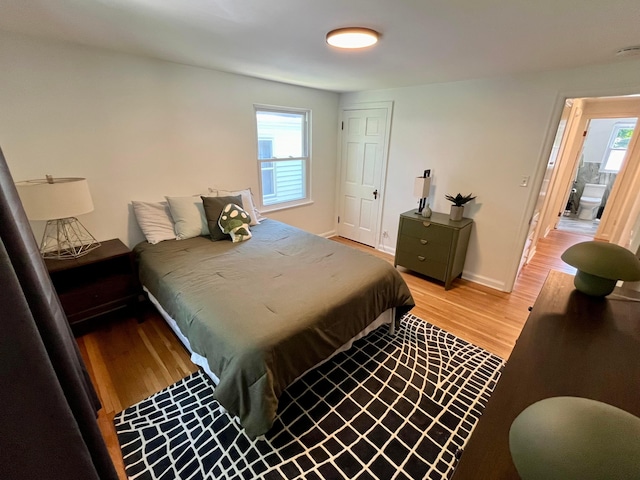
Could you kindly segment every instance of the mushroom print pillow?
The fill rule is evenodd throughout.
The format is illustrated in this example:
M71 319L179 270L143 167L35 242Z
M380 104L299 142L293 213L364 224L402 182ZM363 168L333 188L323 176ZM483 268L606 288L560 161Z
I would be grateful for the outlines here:
M249 227L251 219L245 210L233 203L228 203L223 209L220 215L218 223L223 232L230 235L233 243L237 243L247 240L252 237Z

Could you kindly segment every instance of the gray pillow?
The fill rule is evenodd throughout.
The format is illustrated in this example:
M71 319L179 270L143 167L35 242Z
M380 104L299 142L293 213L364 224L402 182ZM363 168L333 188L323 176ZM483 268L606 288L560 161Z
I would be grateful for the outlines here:
M202 199L210 235L212 241L217 241L231 238L228 234L223 233L218 223L220 215L227 204L232 203L242 208L243 208L242 198L239 194L238 196L210 197L201 197Z

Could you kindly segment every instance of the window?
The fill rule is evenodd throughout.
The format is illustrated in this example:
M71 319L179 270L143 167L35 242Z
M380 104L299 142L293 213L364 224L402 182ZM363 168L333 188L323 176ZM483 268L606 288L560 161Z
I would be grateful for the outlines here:
M274 209L302 204L309 201L309 123L310 111L293 109L256 106L257 138L258 165L262 200L262 205Z
M619 123L614 126L603 160L600 171L604 173L618 173L621 167L626 154L627 149L634 130L635 125L630 123Z

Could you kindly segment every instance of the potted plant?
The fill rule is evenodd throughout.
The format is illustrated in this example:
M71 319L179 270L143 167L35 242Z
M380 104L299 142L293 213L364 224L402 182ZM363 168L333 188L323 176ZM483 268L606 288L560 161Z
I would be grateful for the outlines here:
M473 194L469 194L464 196L459 193L455 196L449 195L445 195L445 198L453 203L451 207L450 214L450 220L454 221L458 221L462 219L464 209L464 205L470 201L476 198Z

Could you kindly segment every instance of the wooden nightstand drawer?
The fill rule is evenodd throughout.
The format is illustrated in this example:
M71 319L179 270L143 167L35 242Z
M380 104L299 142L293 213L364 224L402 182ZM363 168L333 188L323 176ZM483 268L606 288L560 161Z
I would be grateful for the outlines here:
M446 276L447 265L446 261L444 262L429 259L422 255L417 254L404 251L399 251L396 255L396 263L410 269L425 275L439 280L444 281Z
M402 228L399 234L406 236L415 238L425 240L431 243L450 244L453 234L453 230L449 228L443 227L426 219L424 220L403 222Z
M85 311L95 309L103 305L119 301L138 294L137 286L135 280L130 274L126 275L121 274L109 277L98 283L91 283L68 292L59 295L63 308L69 317Z
M450 242L448 243L443 243L423 238L419 238L402 235L400 237L399 245L401 245L401 249L406 252L424 256L428 259L435 260L447 260L451 246Z
M137 305L141 290L131 252L120 240L114 239L101 242L101 246L85 255L75 259L57 260L45 260L47 268L68 320L77 334L82 330L86 320L123 307Z

